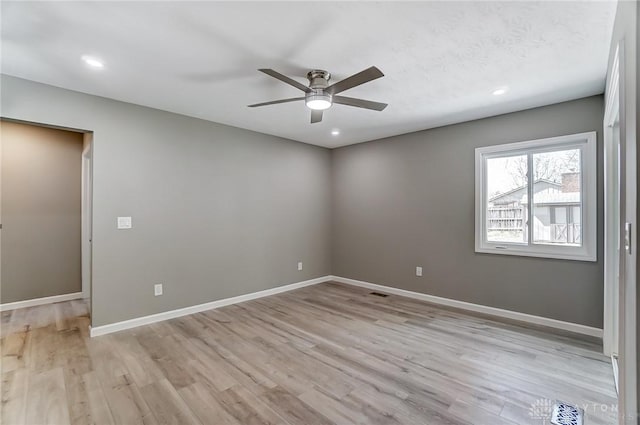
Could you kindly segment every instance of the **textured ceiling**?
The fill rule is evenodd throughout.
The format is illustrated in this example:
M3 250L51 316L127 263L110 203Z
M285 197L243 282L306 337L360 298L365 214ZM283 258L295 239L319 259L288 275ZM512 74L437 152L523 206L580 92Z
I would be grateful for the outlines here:
M2 2L2 73L70 89L157 108L323 146L334 147L564 101L603 92L609 46L615 11L614 2L283 2ZM374 64L387 76L343 93L343 95L390 103L382 113L334 104L319 124L309 124L309 110L300 102L250 109L247 104L301 95L297 90L256 71L257 68L273 68L306 84L305 73L312 68L327 69L337 81ZM98 56L107 63L103 71L88 69L79 58L86 54ZM504 96L491 96L493 89L508 85L509 91ZM340 129L340 136L331 136L331 129Z

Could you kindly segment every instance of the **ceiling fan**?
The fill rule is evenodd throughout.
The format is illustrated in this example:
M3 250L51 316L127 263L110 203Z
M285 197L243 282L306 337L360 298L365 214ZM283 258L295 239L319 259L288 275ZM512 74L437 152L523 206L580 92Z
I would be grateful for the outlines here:
M342 96L337 94L352 88L384 76L384 75L377 67L373 66L340 81L329 85L331 74L323 70L311 70L307 75L309 82L308 87L272 69L259 69L259 71L301 90L305 92L305 96L278 100L249 105L249 107L257 107L304 100L306 105L311 111L311 123L316 123L322 121L323 111L329 108L335 103L350 106L380 111L386 108L388 104Z

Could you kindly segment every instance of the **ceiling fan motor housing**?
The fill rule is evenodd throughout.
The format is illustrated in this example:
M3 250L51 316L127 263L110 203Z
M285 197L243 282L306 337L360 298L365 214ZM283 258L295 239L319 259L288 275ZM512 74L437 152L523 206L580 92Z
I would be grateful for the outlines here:
M324 70L312 70L307 73L307 77L310 83L309 87L314 90L319 89L325 89L328 85L331 75L330 73Z

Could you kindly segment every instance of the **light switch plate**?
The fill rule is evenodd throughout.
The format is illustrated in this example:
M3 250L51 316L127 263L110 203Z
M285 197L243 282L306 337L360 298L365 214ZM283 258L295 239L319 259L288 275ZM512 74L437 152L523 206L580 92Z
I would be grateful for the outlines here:
M120 229L131 229L132 227L132 218L130 217L117 217L117 228Z

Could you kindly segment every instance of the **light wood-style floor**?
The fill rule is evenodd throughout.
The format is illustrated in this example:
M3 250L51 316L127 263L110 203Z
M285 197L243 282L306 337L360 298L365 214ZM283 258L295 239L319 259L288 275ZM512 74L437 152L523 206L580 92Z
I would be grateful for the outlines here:
M585 424L613 424L610 406L616 403L611 366L596 344L445 310L426 303L393 295L381 299L364 289L328 283L96 338L89 339L87 309L81 300L2 313L2 424L244 424L431 424L516 425L549 423L530 415L544 413L544 399L577 403L588 409ZM537 401L542 408L530 410Z

